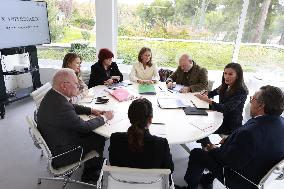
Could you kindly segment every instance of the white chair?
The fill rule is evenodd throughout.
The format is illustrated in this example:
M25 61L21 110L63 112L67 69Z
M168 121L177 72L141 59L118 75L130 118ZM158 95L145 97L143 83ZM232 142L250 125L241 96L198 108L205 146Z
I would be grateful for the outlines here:
M32 138L35 144L41 148L44 154L48 161L47 168L49 172L54 177L39 177L38 180L38 184L41 184L41 179L48 180L62 181L64 182L63 187L64 189L67 183L75 183L89 186L96 187L96 185L91 184L78 181L70 178L72 176L73 172L77 170L84 162L95 157L98 157L98 153L94 150L86 154L84 158L82 160L83 148L79 146L73 149L63 153L56 156L53 156L48 146L38 130L35 121L29 116L27 116L26 119L28 123L29 127L29 132L33 135ZM81 156L79 160L78 158L78 162L62 167L61 167L57 169L53 168L52 163L51 163L53 159L71 152L75 150L81 150Z
M273 186L276 185L278 189L284 186L284 159L283 159L270 169L266 175L262 178L258 184L254 183L242 175L237 172L233 170L232 171L236 173L241 177L249 182L253 185L254 185L259 189L271 189L276 187L271 187L273 184ZM279 185L279 180L281 183L280 187Z
M38 109L42 100L45 95L52 87L50 83L48 82L36 90L34 91L30 94L34 100L36 104L37 108Z
M142 169L134 168L120 167L114 166L104 165L102 169L102 174L103 180L102 189L134 189L132 188L139 189L167 189L174 188L174 184L172 181L172 186L169 186L169 176L171 172L170 169ZM101 188L101 183L98 183L98 188Z

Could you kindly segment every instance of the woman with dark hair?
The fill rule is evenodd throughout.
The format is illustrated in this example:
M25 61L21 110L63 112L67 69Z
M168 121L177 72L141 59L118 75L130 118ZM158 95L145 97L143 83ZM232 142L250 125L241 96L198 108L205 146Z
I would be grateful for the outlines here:
M237 63L230 63L225 66L222 78L222 83L219 87L214 90L204 94L195 94L198 98L209 103L211 109L223 113L223 120L222 124L215 133L219 134L228 135L238 128L242 126L242 119L243 119L242 115L244 104L246 100L248 94L248 90L244 82L243 71L241 65ZM211 145L209 138L202 139L202 146L205 147L209 144ZM216 102L211 98L219 94L219 103Z
M128 130L127 133L123 132L113 133L110 138L109 155L109 160L111 165L125 167L150 169L151 168L169 168L173 173L174 166L167 139L151 135L149 131L149 127L152 123L153 111L152 105L150 101L144 98L134 100L129 107L128 112L128 117L130 121L131 125Z
M134 64L133 65L130 75L130 80L141 84L152 84L157 82L158 80L159 82L159 77L157 67L156 65L152 63L152 56L151 49L146 47L143 47L140 51L138 55L138 63Z
M100 49L98 56L98 62L91 66L91 71L89 83L88 87L90 88L99 85L109 85L123 81L123 76L121 72L120 72L116 63L111 61L112 60L114 56L112 52L108 49L106 48L102 48L104 49Z
M243 71L241 65L237 63L230 63L225 66L222 78L222 84L217 88L212 91L194 95L198 98L209 103L211 109L223 113L223 121L221 125L215 133L220 135L222 138L220 144L224 143L224 141L228 135L229 135L238 128L242 126L242 114L245 102L248 94L248 90L244 82ZM211 173L209 173L202 176L200 182L205 188L212 185L214 178ZM202 148L206 151L216 147L211 143L209 137L201 139L196 142L201 143ZM219 95L219 104L210 98Z
M72 97L71 101L73 102L71 103L76 103L79 101L88 94L88 87L84 82L81 77L80 73L80 69L82 60L81 56L80 56L75 53L67 53L64 58L63 61L62 68L69 68L74 70L76 75L77 75L78 79L79 89L79 93L76 97Z

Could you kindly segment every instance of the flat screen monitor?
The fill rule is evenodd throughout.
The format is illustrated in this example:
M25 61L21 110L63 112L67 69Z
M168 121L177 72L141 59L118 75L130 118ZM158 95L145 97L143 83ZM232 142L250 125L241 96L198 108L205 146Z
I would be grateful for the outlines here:
M32 45L47 44L51 42L50 35L48 19L47 5L46 2L40 1L35 2L33 1L15 1L5 0L0 2L0 49L16 47Z

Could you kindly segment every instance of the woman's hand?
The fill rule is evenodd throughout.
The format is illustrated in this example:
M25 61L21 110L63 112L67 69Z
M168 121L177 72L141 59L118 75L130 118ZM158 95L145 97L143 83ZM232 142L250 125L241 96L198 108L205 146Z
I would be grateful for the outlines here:
M105 81L104 80L104 85L108 85L106 86L113 84L113 82L114 84L113 79L109 79Z
M211 99L210 100L206 94L195 94L195 96L201 100L202 100L209 103L211 105L213 101Z

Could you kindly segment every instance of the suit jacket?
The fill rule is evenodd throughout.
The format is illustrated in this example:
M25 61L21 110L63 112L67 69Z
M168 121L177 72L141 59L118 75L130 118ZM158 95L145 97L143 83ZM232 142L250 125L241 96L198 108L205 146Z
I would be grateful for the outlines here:
M218 89L218 88L208 93L208 97L211 98L217 95L219 95L219 103L213 102L211 106L211 109L223 113L223 120L222 124L218 130L214 133L230 135L228 134L230 134L236 129L242 126L242 119L243 119L242 115L244 104L246 100L248 92L245 88L240 88L236 90L233 94L229 95L223 94L219 94Z
M56 155L76 147L80 144L80 138L84 135L91 132L98 127L104 124L104 119L101 117L96 118L85 121L80 118L77 114L91 114L91 110L90 108L74 104L73 105L63 96L54 90L52 89L47 92L40 105L37 116L38 122L38 128L41 134L45 140L50 149L52 154Z
M218 162L223 166L226 166L225 175L229 187L233 189L237 189L256 188L250 184L239 176L228 170L231 168L257 184L265 174L276 164L284 158L284 119L279 116L264 115L251 119L242 127L241 127L231 134L220 148L213 149L208 153Z
M103 65L101 61L98 61L98 62L91 66L91 71L89 83L88 87L90 88L99 85L104 85L104 81L105 81L111 78L111 76L120 76L120 78L119 82L123 81L123 77L122 73L119 70L117 64L114 62L112 62L110 66L109 66L107 71L105 70ZM110 75L108 77L107 72L108 70L110 73Z
M143 152L136 153L131 151L128 146L127 133L113 133L110 138L109 155L109 160L111 165L124 167L139 168L145 168L143 169L152 168L169 168L173 173L174 166L167 139L151 135L148 130L145 130L144 137L144 148Z
M169 76L168 80L171 80L177 83L178 84L184 85L190 87L191 92L196 92L204 90L207 90L208 86L208 79L207 70L204 68L202 68L194 62L193 63L193 67L187 72L182 71L182 70L179 66L175 72Z

